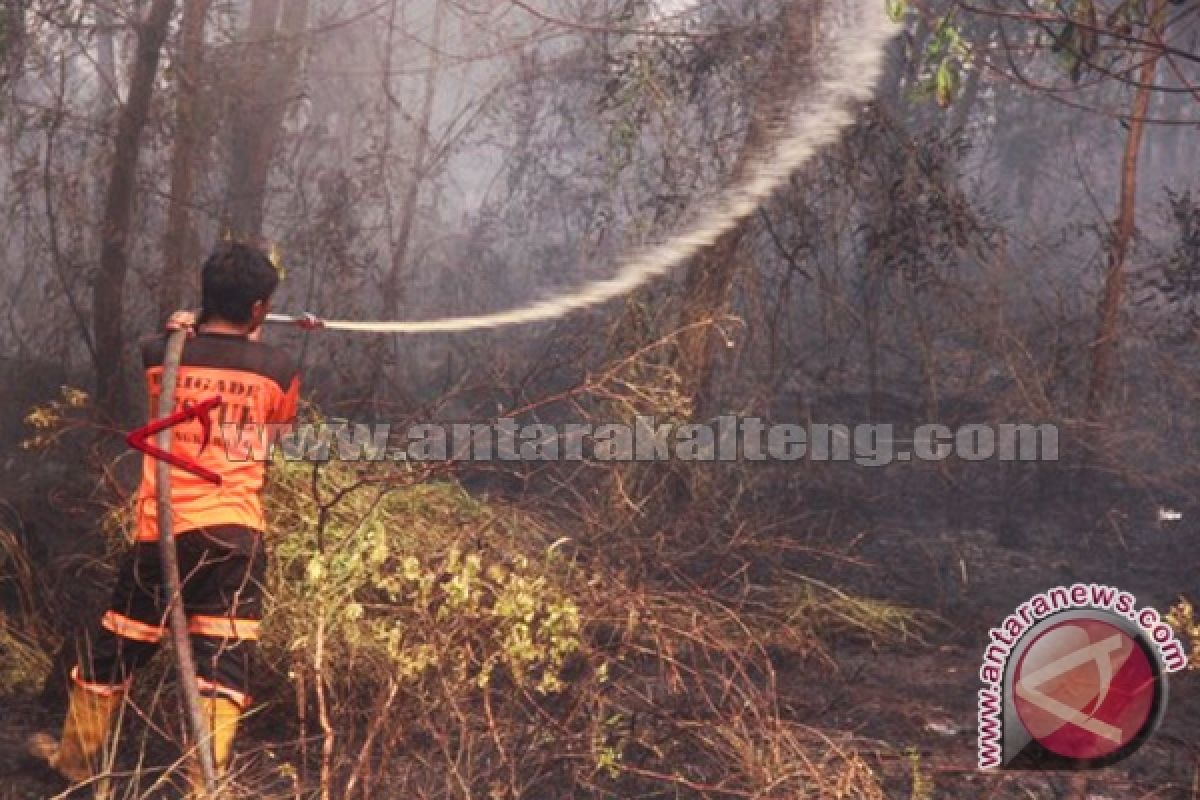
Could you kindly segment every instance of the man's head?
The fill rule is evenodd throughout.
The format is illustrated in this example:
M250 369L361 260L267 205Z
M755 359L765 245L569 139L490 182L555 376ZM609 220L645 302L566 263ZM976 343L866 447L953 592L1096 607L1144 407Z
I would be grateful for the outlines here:
M268 312L270 298L279 283L278 274L268 255L258 248L243 243L229 242L218 246L204 264L202 274L202 307L201 322L224 322L252 332L261 326Z

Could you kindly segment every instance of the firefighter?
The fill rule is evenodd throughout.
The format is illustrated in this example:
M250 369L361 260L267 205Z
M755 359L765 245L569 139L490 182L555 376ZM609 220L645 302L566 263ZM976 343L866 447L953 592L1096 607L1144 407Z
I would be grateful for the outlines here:
M266 465L262 460L230 458L220 436L232 421L242 432L256 426L286 426L294 420L299 390L298 368L287 354L260 341L261 328L280 278L270 257L257 248L242 243L224 243L205 261L202 273L203 306L199 314L177 312L167 329L189 329L177 383L177 404L198 403L218 393L222 398L208 442L197 420L172 428L172 451L221 476L220 486L176 468L172 472L172 510L182 584L181 593L196 663L199 687L218 774L227 766L240 715L250 706L249 672L260 625L265 571L263 491ZM157 544L156 461L146 457L137 498L132 550L125 555L110 604L84 646L71 675L68 710L60 739L37 738L33 750L75 784L94 778L112 720L138 667L154 654L166 633L164 583ZM143 342L142 353L151 410L157 409L167 334ZM204 796L203 776L194 762L190 770L194 794Z

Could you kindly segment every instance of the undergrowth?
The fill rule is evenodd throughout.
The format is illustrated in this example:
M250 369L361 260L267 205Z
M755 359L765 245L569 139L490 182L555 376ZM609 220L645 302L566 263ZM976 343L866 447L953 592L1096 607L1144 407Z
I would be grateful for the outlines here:
M270 572L255 709L239 741L232 795L249 797L602 798L645 797L882 798L882 780L851 734L808 726L781 698L777 673L815 657L820 664L828 637L858 637L874 644L919 637L927 622L912 612L779 568L748 583L738 559L768 560L782 543L745 534L722 543L700 507L675 530L639 537L637 525L617 519L611 502L598 492L571 517L525 496L521 501L470 494L448 475L436 476L404 463L279 462L273 465L268 485ZM29 690L49 672L49 634L33 626L40 588L33 586L17 538L5 538L4 579L25 586L30 613L0 620L0 644L16 655L0 674L0 694ZM154 741L180 728L171 672L160 657L133 695L140 734L122 737L129 798L161 779L143 770L165 757ZM113 552L129 522L127 504L114 508L106 523ZM689 577L689 564L712 561L704 579Z
M909 612L809 584L768 597L729 598L693 587L686 591L630 580L621 564L635 559L630 543L602 558L592 557L552 522L504 501L475 499L452 481L422 481L405 466L279 463L271 483L273 569L264 647L268 662L281 666L276 701L296 700L297 737L312 742L295 771L334 797L382 785L397 796L594 797L658 796L879 797L878 779L844 736L843 747L830 746L833 738L781 717L776 700L775 672L780 658L802 658L821 645L817 636L826 627L882 640L910 635L921 625Z

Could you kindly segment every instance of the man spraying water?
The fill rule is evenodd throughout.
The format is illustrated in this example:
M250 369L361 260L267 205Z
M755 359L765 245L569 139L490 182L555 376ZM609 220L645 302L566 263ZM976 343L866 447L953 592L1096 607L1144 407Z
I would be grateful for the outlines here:
M229 461L222 447L209 447L196 421L172 429L171 451L216 481L179 469L172 470L170 499L181 579L180 593L194 659L201 706L217 774L225 770L240 717L251 704L250 673L260 624L266 560L263 538L266 529L262 497L266 465L257 461ZM295 416L300 384L296 366L287 354L260 341L262 326L279 279L271 259L257 248L229 242L218 247L202 268L203 309L198 319L187 311L175 314L168 328L188 328L191 334L180 363L176 392L177 408L201 403L219 390L220 404L213 415L248 425L290 424ZM36 736L32 748L67 779L77 784L93 779L112 721L136 672L157 650L166 633L167 583L159 550L156 461L146 457L136 505L132 547L124 556L111 600L72 671L68 710L60 739ZM157 336L143 344L142 354L151 409L157 408L162 387L167 336ZM193 796L206 796L204 777L192 768Z

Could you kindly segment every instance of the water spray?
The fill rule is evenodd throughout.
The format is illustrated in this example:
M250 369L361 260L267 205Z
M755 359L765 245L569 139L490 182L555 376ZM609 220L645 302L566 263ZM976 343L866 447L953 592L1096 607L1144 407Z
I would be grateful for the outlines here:
M855 119L855 107L869 100L882 71L886 46L900 28L890 19L883 0L838 0L822 4L824 21L840 27L811 96L788 114L775 143L749 165L745 178L722 190L713 200L698 205L681 231L660 243L637 249L620 261L613 277L597 280L522 307L483 314L410 321L365 321L322 319L312 314L295 315L269 314L267 323L296 325L301 328L365 333L416 334L467 332L557 320L577 310L592 307L626 295L685 263L749 217L821 148L834 142Z

